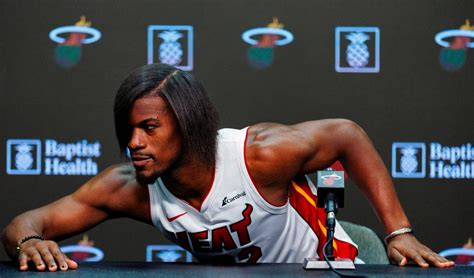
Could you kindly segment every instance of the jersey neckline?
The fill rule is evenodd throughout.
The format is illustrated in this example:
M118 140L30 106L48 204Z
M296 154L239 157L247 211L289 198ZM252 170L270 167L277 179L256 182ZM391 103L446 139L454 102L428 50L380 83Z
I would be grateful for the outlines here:
M161 178L162 177L157 178L158 183L165 195L169 198L176 200L187 208L192 208L192 210L198 212L198 213L202 213L209 207L209 203L211 203L214 198L214 189L216 186L216 179L217 173L219 170L217 166L217 163L215 163L214 166L213 174L213 178L211 182L211 184L205 196L203 201L198 208L193 206L185 200L182 199L176 196L170 191L168 189Z

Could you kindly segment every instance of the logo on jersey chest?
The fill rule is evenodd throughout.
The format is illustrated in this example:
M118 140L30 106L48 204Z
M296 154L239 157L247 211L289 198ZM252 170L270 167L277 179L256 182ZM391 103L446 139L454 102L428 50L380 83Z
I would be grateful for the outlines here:
M245 191L242 192L237 194L229 198L227 196L225 197L224 198L222 202L222 206L224 206L236 200L241 197L246 196L246 195Z
M168 232L170 236L174 237L178 241L180 246L187 250L191 251L192 250L195 255L202 255L206 253L221 253L235 249L241 249L235 259L241 262L256 263L262 255L260 247L251 244L251 240L248 229L249 225L252 223L251 214L254 208L249 204L245 204L245 208L242 212L242 219L234 223L209 230L191 233L192 232L185 231L174 233ZM220 256L212 256L213 260L233 261L235 262L233 257L226 255L222 255ZM232 233L236 234L238 240L234 240Z

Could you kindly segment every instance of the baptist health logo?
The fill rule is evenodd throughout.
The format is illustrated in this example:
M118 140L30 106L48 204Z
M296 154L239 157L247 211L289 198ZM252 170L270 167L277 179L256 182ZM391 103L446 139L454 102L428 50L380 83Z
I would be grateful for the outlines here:
M425 178L427 174L430 179L474 179L474 149L470 143L468 143L458 146L445 146L437 142L426 143L422 142L396 142L392 144L392 177L397 178ZM429 146L429 154L427 154L427 146Z
M40 139L11 139L7 141L6 172L10 175L40 175L42 172L46 175L96 175L98 172L98 163L94 160L101 156L101 144L98 142L90 143L86 140L81 140L75 143L61 143L52 139L46 139L43 145ZM44 145L44 152L42 151Z
M378 27L336 27L335 32L335 68L337 72L346 73L378 73L380 70L380 31Z
M163 63L171 65L183 70L189 71L193 70L193 27L189 25L150 25L148 28L148 64L159 63Z

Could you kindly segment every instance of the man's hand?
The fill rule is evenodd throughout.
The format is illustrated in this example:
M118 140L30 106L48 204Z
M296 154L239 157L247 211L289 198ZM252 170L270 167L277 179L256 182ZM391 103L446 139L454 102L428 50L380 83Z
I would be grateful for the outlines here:
M76 262L70 259L64 254L60 250L56 242L48 240L31 239L21 245L20 252L18 256L19 268L22 272L28 270L28 262L32 261L35 266L37 270L41 271L48 270L53 272L58 270L58 265L60 270L65 271L69 269L75 269L79 266Z
M431 265L442 268L447 267L452 267L455 263L437 254L427 247L419 242L412 234L403 234L395 237L390 240L387 247L387 251L389 258L400 266L404 266L411 260L415 262L418 266L423 267L428 267Z

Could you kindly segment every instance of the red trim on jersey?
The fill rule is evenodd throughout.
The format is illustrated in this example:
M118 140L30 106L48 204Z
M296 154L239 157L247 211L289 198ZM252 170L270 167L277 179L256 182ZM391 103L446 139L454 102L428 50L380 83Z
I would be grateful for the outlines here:
M278 207L282 207L286 205L277 205L273 204L263 196L263 195L259 190L254 181L254 179L252 176L252 175L249 170L247 160L247 150L246 146L248 137L248 133L250 128L251 127L247 128L244 143L244 147L243 145L244 151L243 149L244 155L244 159L246 170L251 180L252 184L262 199L273 206Z
M305 176L294 178L293 182L296 183L297 189L293 183L289 188L289 203L308 224L318 237L319 241L317 251L320 258L323 258L322 249L327 239L325 226L326 214L323 208L317 208L315 204L317 204L317 197L312 193ZM350 258L353 262L358 252L356 247L347 242L334 238L333 242L334 248L334 256L338 258ZM304 190L302 192L298 192L298 190Z

